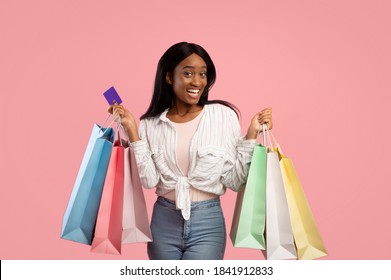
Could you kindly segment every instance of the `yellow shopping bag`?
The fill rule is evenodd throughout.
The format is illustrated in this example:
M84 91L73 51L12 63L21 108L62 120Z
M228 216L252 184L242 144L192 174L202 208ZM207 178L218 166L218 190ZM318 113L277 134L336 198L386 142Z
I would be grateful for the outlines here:
M274 149L279 155L281 171L284 183L285 191L287 199L294 238L298 256L298 259L313 259L326 256L327 252L316 224L310 206L306 197L302 186L300 182L291 159L286 156L282 153L281 149L278 144Z

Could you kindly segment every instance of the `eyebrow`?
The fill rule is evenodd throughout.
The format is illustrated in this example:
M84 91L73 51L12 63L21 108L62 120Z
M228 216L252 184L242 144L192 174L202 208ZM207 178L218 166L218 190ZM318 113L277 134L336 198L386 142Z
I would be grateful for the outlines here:
M184 66L183 69L190 68L190 69L194 69L196 67L192 66ZM207 68L207 66L201 66L201 68Z

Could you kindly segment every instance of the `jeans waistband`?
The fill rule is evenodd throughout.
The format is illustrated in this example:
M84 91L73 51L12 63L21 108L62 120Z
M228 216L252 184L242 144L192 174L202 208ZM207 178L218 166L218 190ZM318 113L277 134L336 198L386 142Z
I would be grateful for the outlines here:
M192 202L191 205L191 210L195 210L199 209L210 208L216 206L220 206L220 198L213 198L213 199L202 201ZM177 209L176 206L175 201L165 198L161 196L158 196L157 201L158 202L163 205L165 206L176 210Z

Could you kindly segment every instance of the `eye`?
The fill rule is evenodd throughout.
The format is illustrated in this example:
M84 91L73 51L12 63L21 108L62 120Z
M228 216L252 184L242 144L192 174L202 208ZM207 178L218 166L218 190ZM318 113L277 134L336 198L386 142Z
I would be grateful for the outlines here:
M201 72L200 75L203 79L204 78L207 76L207 73L205 72Z
M191 77L192 76L192 72L190 71L185 71L184 74L185 77Z

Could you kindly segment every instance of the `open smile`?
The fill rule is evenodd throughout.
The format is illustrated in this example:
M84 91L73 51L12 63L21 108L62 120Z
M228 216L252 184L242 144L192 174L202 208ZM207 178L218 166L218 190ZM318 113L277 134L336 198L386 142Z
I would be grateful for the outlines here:
M198 94L200 91L200 89L188 89L187 92L192 95L198 95Z

